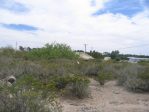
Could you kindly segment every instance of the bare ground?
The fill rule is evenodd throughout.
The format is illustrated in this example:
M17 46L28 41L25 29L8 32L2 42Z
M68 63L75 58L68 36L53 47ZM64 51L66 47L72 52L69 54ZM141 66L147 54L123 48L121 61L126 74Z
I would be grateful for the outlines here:
M66 97L61 98L60 101L63 107L63 112L149 112L149 94L134 93L130 92L129 92L122 87L116 85L116 81L111 81L106 83L103 87L99 85L100 84L96 81L92 79L89 80L91 80L90 87L91 95L89 98L83 99L77 99L73 97L66 98Z

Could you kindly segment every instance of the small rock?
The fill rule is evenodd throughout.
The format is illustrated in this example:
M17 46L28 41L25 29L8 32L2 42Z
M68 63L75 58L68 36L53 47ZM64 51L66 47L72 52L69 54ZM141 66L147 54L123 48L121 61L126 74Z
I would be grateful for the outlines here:
M85 106L83 107L79 110L76 112L100 112L97 108L93 107L89 107Z
M69 104L75 106L79 106L81 105L74 103Z
M7 81L12 84L16 81L16 78L13 76L9 76L8 78L7 76Z
M120 92L118 91L113 91L114 94L120 94Z

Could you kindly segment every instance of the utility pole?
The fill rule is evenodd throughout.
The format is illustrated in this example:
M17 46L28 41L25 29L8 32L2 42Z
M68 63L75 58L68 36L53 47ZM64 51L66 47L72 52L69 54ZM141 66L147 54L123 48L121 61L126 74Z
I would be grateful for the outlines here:
M17 50L18 43L16 41L16 52Z
M84 51L86 54L87 45L88 44L84 44L85 48L85 51Z

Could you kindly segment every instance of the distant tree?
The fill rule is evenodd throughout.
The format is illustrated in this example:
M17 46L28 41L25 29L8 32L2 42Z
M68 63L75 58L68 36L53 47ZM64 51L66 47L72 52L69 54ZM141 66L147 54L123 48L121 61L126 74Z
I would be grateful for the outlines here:
M112 51L110 56L111 56L112 59L118 59L119 57L119 51L117 50L113 51Z
M82 50L75 50L75 52L85 52Z
M19 45L19 50L22 51L26 50L23 48L25 47L20 46Z
M27 47L27 51L31 51L32 49L29 47Z
M104 52L103 55L108 57L112 54L111 53L107 52Z
M104 58L103 57L102 53L98 52L94 50L95 51L90 51L88 54L95 58L100 59Z

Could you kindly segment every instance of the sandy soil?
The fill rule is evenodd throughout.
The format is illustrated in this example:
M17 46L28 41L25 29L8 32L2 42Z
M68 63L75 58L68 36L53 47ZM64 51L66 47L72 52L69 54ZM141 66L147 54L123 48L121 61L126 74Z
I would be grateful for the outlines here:
M130 92L129 92L122 87L117 86L115 81L113 81L107 82L102 88L98 83L98 82L92 79L90 79L91 81L90 87L91 95L89 98L83 99L78 99L71 97L73 98L68 98L64 97L60 99L60 101L63 107L63 112L149 112L149 94L134 93Z

